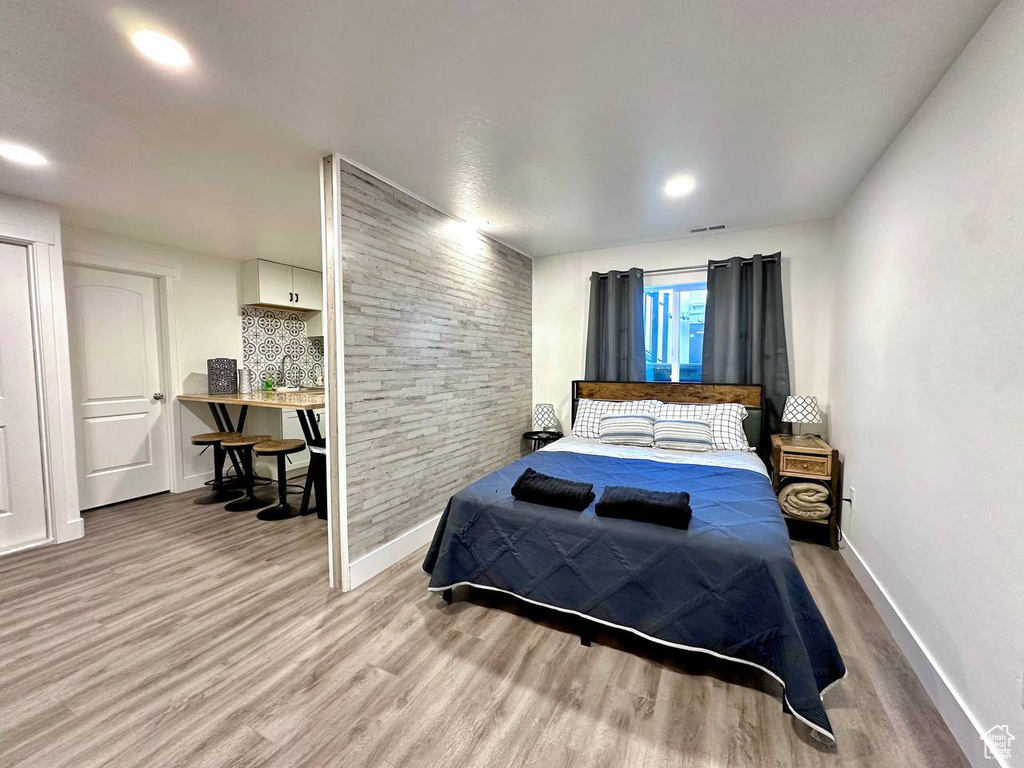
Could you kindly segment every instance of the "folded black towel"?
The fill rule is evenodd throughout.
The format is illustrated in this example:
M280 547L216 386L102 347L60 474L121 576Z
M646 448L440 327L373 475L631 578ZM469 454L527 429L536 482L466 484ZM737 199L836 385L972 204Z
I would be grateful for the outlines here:
M689 505L690 495L685 492L672 492L656 491L624 486L607 486L595 508L596 514L600 516L628 519L687 530L693 512Z
M516 499L543 505L581 511L594 501L593 484L563 479L539 473L528 467L514 484L511 491Z

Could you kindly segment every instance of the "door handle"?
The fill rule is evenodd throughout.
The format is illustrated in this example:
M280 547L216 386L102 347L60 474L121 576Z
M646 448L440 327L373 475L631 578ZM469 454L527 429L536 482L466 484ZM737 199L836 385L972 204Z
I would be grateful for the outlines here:
M298 303L299 301L299 294L297 293L295 293L295 302Z
M294 295L291 291L289 294L290 300L289 298L290 302L294 302L295 300Z
M165 400L165 396L163 392L158 392L153 394L153 399L159 401Z

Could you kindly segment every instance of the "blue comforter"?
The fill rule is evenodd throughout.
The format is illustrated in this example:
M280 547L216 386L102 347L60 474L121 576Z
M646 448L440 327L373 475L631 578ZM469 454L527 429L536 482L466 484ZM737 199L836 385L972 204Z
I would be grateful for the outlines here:
M559 451L541 451L501 468L453 495L441 519L423 565L435 592L461 583L501 590L532 601L633 631L662 644L707 652L760 667L782 683L784 708L818 731L832 738L832 730L820 696L827 686L845 676L845 668L834 641L796 565L781 512L768 479L758 472L714 466L682 465ZM550 475L593 483L598 500L605 485L626 485L655 490L689 491L693 515L688 531L594 515L593 504L581 513L516 501L509 492L515 480L528 467Z

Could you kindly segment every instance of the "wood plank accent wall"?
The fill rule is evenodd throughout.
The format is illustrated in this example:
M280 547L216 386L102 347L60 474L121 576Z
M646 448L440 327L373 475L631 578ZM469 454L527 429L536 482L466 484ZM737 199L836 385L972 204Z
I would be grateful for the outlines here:
M448 497L462 486L522 455L521 433L530 427L532 400L532 261L514 250L459 227L451 218L350 164L341 165L341 240L344 295L348 528L350 557L354 560L444 510Z

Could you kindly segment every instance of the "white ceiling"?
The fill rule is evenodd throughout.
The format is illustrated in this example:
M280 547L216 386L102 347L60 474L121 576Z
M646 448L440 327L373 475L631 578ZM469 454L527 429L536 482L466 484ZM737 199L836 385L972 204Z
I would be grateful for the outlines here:
M103 0L4 0L0 9L0 139L32 145L52 160L46 169L21 168L0 160L0 191L58 204L69 223L232 258L266 257L313 265L319 263L318 157L338 151L452 213L488 219L494 235L534 256L684 236L691 226L727 222L739 228L831 217L993 9L996 0L687 0L391 0L282 2L278 0L147 0L128 6ZM190 49L196 64L186 74L170 74L141 59L127 41L124 25L140 21L174 34ZM687 198L669 201L660 190L668 177L683 170L695 174L699 187Z

